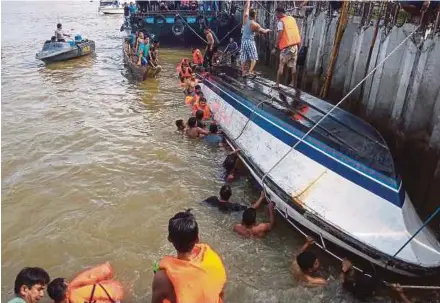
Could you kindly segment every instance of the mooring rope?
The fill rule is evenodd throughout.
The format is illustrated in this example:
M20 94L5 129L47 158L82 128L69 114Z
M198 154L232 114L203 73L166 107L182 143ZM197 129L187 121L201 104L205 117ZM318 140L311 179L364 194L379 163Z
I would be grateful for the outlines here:
M189 29L204 42L207 43L207 41L198 34L186 21L180 14L177 14L177 16L179 16Z
M396 52L398 48L399 48L418 30L420 26L419 26L411 33L397 46L379 63L351 90L335 105L331 109L312 127L284 154L264 175L262 179L263 186L264 188L264 180L275 167L286 158L289 153L293 150L301 143L302 143L307 136L326 118L337 108L365 81L371 75L376 71L378 67L385 63L388 58Z

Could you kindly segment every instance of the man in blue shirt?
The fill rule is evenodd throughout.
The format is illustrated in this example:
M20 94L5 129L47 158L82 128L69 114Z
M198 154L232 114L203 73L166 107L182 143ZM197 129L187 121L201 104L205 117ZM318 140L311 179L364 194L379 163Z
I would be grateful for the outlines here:
M211 124L209 129L210 131L210 132L206 137L205 135L204 140L210 145L216 146L220 146L221 145L223 141L223 137L222 136L217 134L218 132L218 126L215 124Z

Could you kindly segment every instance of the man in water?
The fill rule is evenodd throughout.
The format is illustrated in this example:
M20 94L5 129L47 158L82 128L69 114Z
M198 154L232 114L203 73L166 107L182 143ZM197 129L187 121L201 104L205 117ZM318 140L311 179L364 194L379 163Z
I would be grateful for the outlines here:
M206 136L203 138L206 143L213 146L221 146L224 140L223 136L219 135L218 132L218 128L217 124L213 123L211 123L209 129L210 133Z
M236 55L239 49L237 44L232 37L231 37L227 46L224 50L223 53L230 58L230 61L232 65L235 65L236 61Z
M55 36L58 42L66 42L64 38L65 37L70 37L70 35L69 34L65 34L62 28L62 24L60 23L58 23L57 26L57 28L55 32Z
M232 195L232 191L230 186L228 185L223 185L220 190L219 194L220 198L216 197L218 196L213 196L209 197L202 202L204 202L219 208L219 210L227 212L238 211L242 211L246 209L247 209L247 207L243 205L236 203L229 202L229 200Z
M256 13L254 10L250 10L250 0L247 0L245 5L243 17L243 29L240 54L240 59L242 66L242 75L246 77L245 70L245 65L247 61L250 61L250 65L249 70L247 75L251 76L255 76L254 72L254 68L258 59L258 54L254 38L255 33L261 33L265 34L271 31L269 29L265 29L261 27L258 23L254 21L256 17Z
M188 137L192 139L199 138L201 134L202 135L206 135L210 133L209 132L199 127L197 127L197 121L195 117L192 117L188 119L187 128L185 129L185 133Z
M211 117L211 111L207 103L206 99L204 97L200 97L198 101L194 104L192 110L194 115L198 110L199 110L203 111L204 115L203 116L203 120L209 120Z
M199 243L199 230L197 222L194 216L188 211L184 212L179 212L169 220L168 229L168 239L173 245L177 252L177 256L167 256L161 259L155 269L155 273L152 285L152 303L161 303L167 300L170 302L188 302L192 303L201 302L205 303L216 302L223 302L223 294L226 281L226 272L221 259L217 253L208 245Z
M16 278L15 282L14 287L15 298L7 302L10 303L32 303L39 302L44 296L44 292L50 280L48 273L44 269L36 267L26 267L20 271Z
M185 125L183 121L183 119L179 119L175 121L175 122L177 129L179 132L183 132L185 129Z
M158 63L159 65L158 58L158 52L159 44L160 44L158 40L154 40L152 45L151 46L149 50L150 54L149 55L151 59L150 61L149 59L149 64L153 67L157 67Z
M321 277L314 276L314 273L319 269L320 263L319 259L313 252L307 251L310 246L314 243L313 239L309 237L306 237L306 242L300 249L296 257L292 263L292 272L295 279L300 283L306 286L312 287L328 285L328 281Z
M280 83L280 79L283 73L285 64L286 65L291 68L292 73L292 77L291 82L289 86L296 87L296 66L298 54L298 49L301 39L296 21L293 17L285 15L285 9L282 7L278 7L276 10L276 17L279 21L278 20L277 31L278 29L276 43L274 48L271 53L275 55L276 49L280 49L280 58L279 65L277 73L277 78L275 87L278 88Z
M271 201L268 208L269 212L269 223L261 223L257 224L256 217L256 210L262 203L265 199L265 195L264 191L261 191L260 197L251 207L246 209L243 213L242 218L242 224L236 224L233 228L233 230L242 236L248 238L252 237L259 238L264 237L273 227L275 222L274 211L275 204Z
M241 150L240 149L236 149L228 155L225 159L223 163L223 166L225 170L225 179L228 183L229 182L233 181L236 177L236 176L240 174L242 162L238 156L238 154Z
M203 129L207 126L203 123L203 119L204 113L202 110L197 110L195 114L195 117L197 121L196 126L201 128Z

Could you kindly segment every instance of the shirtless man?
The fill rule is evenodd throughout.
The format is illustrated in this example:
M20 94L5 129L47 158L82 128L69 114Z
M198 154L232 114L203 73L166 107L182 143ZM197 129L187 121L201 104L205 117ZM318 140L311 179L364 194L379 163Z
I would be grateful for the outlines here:
M272 202L270 203L268 208L269 212L269 223L263 223L257 224L256 219L256 210L261 204L265 200L265 195L264 191L261 191L260 197L251 207L246 209L243 213L242 220L242 224L236 224L233 228L234 231L243 236L248 238L253 237L260 238L265 236L273 227L275 222L274 211L275 204Z
M311 238L306 236L306 242L300 249L297 256L292 263L292 270L294 278L300 283L306 286L311 287L322 286L327 285L328 281L321 277L316 277L312 274L319 269L320 264L319 260L315 254L307 250L315 241Z
M209 131L208 131L196 126L197 122L197 119L194 117L192 117L188 119L188 124L187 122L188 127L185 129L185 133L188 137L192 139L199 138L201 134L202 135L208 135L209 133Z

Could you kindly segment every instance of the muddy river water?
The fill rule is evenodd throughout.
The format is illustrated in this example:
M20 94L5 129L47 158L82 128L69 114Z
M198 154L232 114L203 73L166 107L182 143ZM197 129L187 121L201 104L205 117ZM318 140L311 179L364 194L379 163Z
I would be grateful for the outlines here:
M123 282L127 293L126 302L148 302L151 297L152 268L155 261L175 251L167 240L167 226L169 218L179 211L191 208L199 221L201 241L208 243L220 253L228 270L226 302L353 302L352 298L344 293L336 281L326 288L308 289L298 286L291 277L290 264L293 255L305 240L277 215L277 225L267 238L260 240L245 240L232 233L232 225L240 219L241 214L223 214L200 203L205 198L217 193L223 182L221 165L226 152L210 148L199 141L190 141L175 132L174 119L189 117L189 113L183 102L183 95L175 77L175 65L183 55L189 55L189 50L161 49L160 54L163 71L159 78L140 84L130 80L123 65L120 28L122 16L98 16L96 1L18 2L2 1L1 85L2 125L2 224L2 303L12 296L14 277L23 266L39 266L45 268L53 278L60 276L70 278L86 267L109 261L114 265L117 278ZM65 31L95 40L97 55L48 66L35 59L35 54L52 34L58 21L63 22ZM233 185L233 201L250 204L260 194L245 180L240 180ZM320 253L322 257L322 274L335 280L338 276L340 264ZM375 297L374 302L389 301L384 297ZM266 212L260 211L259 219L267 219Z

